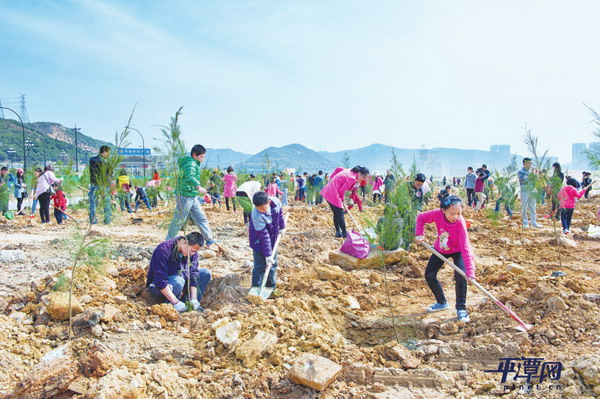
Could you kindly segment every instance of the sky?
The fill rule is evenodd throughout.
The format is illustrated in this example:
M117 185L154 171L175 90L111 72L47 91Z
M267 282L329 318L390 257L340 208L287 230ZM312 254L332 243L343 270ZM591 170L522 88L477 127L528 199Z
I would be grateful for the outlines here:
M592 116L584 104L600 111L600 54L598 50L600 1L429 0L201 1L0 0L0 99L3 105L19 110L19 94L25 94L30 122L47 121L81 127L81 133L109 141L125 126L135 105L132 125L144 134L147 148L160 134L159 125L167 125L179 107L184 106L180 121L187 146L199 143L211 148L228 148L253 154L267 147L299 143L316 150L341 151L378 143L405 148L444 147L487 150L491 144L510 144L512 152L527 155L523 139L525 125L539 138L539 147L570 163L572 142L594 142ZM131 135L132 147L141 146L140 140Z

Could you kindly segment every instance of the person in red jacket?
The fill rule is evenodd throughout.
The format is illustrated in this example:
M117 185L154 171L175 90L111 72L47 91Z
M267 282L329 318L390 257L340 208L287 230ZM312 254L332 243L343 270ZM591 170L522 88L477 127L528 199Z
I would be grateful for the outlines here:
M53 202L54 211L54 215L58 224L62 224L63 220L66 220L66 215L65 213L67 205L67 200L62 189L62 187L57 184L54 184L55 194L50 198Z

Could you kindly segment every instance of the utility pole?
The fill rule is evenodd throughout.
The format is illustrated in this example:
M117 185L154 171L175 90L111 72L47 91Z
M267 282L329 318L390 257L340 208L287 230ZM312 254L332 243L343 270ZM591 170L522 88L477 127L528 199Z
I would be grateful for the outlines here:
M75 134L75 162L76 170L77 174L79 172L78 165L79 165L78 158L78 131L82 129L81 128L77 128L76 124L73 130L74 130Z

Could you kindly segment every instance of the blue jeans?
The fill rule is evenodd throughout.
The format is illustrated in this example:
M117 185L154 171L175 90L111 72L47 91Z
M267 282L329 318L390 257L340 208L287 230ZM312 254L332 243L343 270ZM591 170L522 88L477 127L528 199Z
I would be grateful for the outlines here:
M145 197L141 199L136 201L135 206L135 210L137 213L138 208L142 201L147 206L148 210L150 210L151 212L152 209L150 205L148 197Z
M100 186L94 185L90 185L89 198L89 218L91 223L97 223L96 212L97 203L99 199L103 202L104 208L104 223L108 225L111 221L111 213L112 213L110 201L110 193L108 187L104 193L98 192Z
M536 206L536 199L534 195L528 191L522 189L520 193L521 201L521 206L522 222L524 227L529 227L529 219L533 225L537 225Z
M32 205L31 214L34 215L38 204L38 199L33 199Z
M438 271L446 264L434 254L430 258L425 271L425 278L430 288L436 299L437 303L444 304L447 302L442 287L437 278ZM466 310L467 282L465 278L455 271L454 273L456 300L456 310ZM457 253L443 255L447 258L451 258L454 264L464 272L465 272L465 267L461 252L455 252Z
M507 201L505 201L503 197L501 197L496 201L495 208L495 212L499 212L500 210L500 204L503 203L506 211L509 216L512 216L513 214L512 210L511 210Z
M252 273L252 287L260 287L263 279L266 268L266 260L263 254L259 252L253 250L254 266ZM278 257L276 252L274 258L275 261L269 272L267 278L266 287L276 287L276 273L277 261Z
M176 196L176 208L174 214L166 239L168 240L176 237L184 223L189 216L199 229L206 242L212 239L212 234L205 214L197 197L192 197Z
M571 221L574 210L574 208L562 208L560 209L561 215L561 221L563 229L563 231L568 230L570 230Z
M172 275L168 277L169 284L174 295L180 300L187 299L187 280L178 275ZM200 301L211 279L211 274L209 270L204 268L198 268L199 276L198 281L192 280L190 284L198 289L197 300ZM149 291L152 296L159 298L164 298L166 303L168 301L161 291L152 284L149 285Z
M132 212L128 196L128 193L118 194L117 199L118 199L121 211L125 211L125 209L127 209L128 213L132 213Z
M283 191L282 201L282 206L284 206L288 205L288 200L287 196L288 194L288 190L289 189L285 188L281 191Z

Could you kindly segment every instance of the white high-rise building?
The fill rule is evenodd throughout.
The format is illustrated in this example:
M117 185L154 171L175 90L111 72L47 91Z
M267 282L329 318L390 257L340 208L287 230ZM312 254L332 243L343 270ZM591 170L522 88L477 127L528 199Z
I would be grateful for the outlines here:
M573 143L572 146L572 164L571 169L577 171L581 171L589 168L589 164L585 152L587 149L587 143Z

